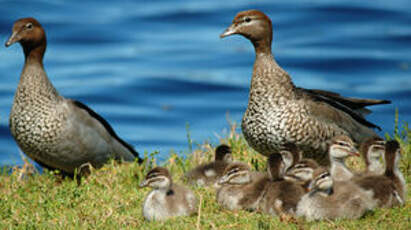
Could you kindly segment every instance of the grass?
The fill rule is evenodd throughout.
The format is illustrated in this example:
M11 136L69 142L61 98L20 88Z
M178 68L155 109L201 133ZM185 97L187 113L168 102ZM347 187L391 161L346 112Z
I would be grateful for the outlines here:
M0 177L0 229L115 229L119 228L150 229L296 229L411 229L410 215L411 211L411 206L408 198L405 206L391 209L378 209L369 213L364 217L358 220L346 220L311 222L307 222L302 219L290 222L282 221L277 217L244 211L233 212L222 209L215 201L215 191L210 188L204 188L192 187L200 201L198 214L190 217L182 217L174 218L164 222L146 222L142 216L142 202L150 189L139 189L138 184L148 170L156 165L155 159L156 153L146 155L145 164L141 165L134 163L117 164L113 162L98 170L92 171L90 176L79 181L67 178L63 179L54 175L54 172L37 173L32 165L27 163L21 168L14 168L11 173L4 172ZM199 164L212 160L214 149L210 144L204 143L185 158L180 157L176 154L171 154L168 160L162 164L171 170L174 180L178 183L182 183L179 179L184 172ZM235 159L248 163L256 170L265 170L265 158L256 153L248 147L242 136L235 132L236 128L234 124L227 135L221 139L221 143L226 143L232 146ZM401 169L408 183L408 197L410 197L409 178L410 173L411 135L408 125L404 124L400 129L397 125L395 134L385 136L389 139L394 138L400 141L403 151L403 158L401 164ZM350 162L357 169L363 167L358 158Z

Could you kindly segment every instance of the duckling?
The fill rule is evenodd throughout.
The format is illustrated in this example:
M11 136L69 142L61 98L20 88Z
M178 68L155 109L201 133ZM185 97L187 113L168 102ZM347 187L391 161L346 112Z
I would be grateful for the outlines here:
M238 162L234 162L227 166L222 177L220 178L218 182L221 186L217 191L216 199L219 204L225 208L231 210L238 210L243 209L252 211L256 209L260 199L262 198L264 189L269 182L269 178L260 174L253 174L250 170L249 166L243 163Z
M378 207L391 207L401 205L403 205L406 199L406 189L405 180L402 174L398 168L398 163L400 159L400 147L397 141L388 141L385 146L385 162L386 168L384 174L382 175L365 174L353 179L354 183L365 189L374 191L373 197L378 203Z
M285 180L292 181L298 183L304 187L307 192L308 188L308 187L311 182L313 175L314 170L318 168L320 166L319 165L315 160L307 158L304 158L292 167L288 169L284 177Z
M264 196L260 201L259 208L262 212L267 213L273 215L283 216L285 214L293 214L300 199L305 193L304 188L300 184L289 181L283 179L284 162L281 154L275 153L269 156L268 163L268 174L270 179L270 183L265 187Z
M188 216L193 214L196 212L197 200L193 192L187 188L173 183L172 179L168 170L162 167L156 167L147 173L145 178L139 186L142 188L148 186L154 189L146 197L143 204L143 216L149 221L159 221L167 219L171 217L180 216Z
M351 179L355 175L351 171L345 164L344 160L348 157L353 155L354 156L359 156L358 150L354 146L354 142L347 136L341 135L333 138L329 148L330 168L330 172L333 180L338 181L343 181Z
M195 184L199 186L203 186L212 185L217 188L219 187L217 181L222 175L227 165L232 162L232 149L228 146L223 144L217 147L215 151L215 161L205 164L203 164L186 173L185 177L189 183Z
M407 192L406 191L406 182L404 176L400 170L399 169L399 163L401 159L401 151L400 144L395 140L391 140L386 143L386 148L385 157L387 163L387 168L385 172L385 175L390 178L394 182L396 189L397 193L399 194L402 201L397 197L401 204L404 204L406 197Z
M369 173L376 174L380 175L384 173L385 169L385 166L381 163L380 159L382 155L384 158L385 146L385 142L382 138L378 137L373 137L375 138L370 138L366 141L362 143L360 147L360 151L364 160L366 167L365 173Z
M298 203L296 214L298 216L305 216L307 220L311 221L315 220L344 218L353 219L357 219L364 215L365 212L374 208L376 204L371 198L373 193L370 191L365 191L350 181L334 182L331 175L325 168L321 167L315 170L313 176L313 180L310 185L310 192L304 195Z

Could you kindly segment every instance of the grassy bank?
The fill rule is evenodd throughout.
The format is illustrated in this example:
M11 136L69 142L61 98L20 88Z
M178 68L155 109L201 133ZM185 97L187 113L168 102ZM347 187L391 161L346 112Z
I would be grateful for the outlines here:
M158 228L165 229L313 229L411 229L410 215L411 211L409 185L411 146L411 132L405 124L397 130L392 137L399 140L403 149L403 156L401 167L408 184L408 199L405 206L392 209L378 209L369 213L360 220L350 221L345 220L335 221L327 221L308 223L301 219L280 222L279 218L261 214L244 211L233 212L224 210L216 204L214 189L192 187L201 203L197 215L190 217L182 217L169 220L165 222L146 222L142 217L142 202L149 189L139 189L138 184L150 167L155 165L155 154L147 155L145 167L133 163L119 165L112 162L99 170L93 171L89 177L80 181L68 179L61 179L49 172L39 175L28 163L22 168L15 168L11 174L4 173L0 177L0 228L43 229L47 228L76 229L108 229L127 228L150 229ZM201 163L211 160L214 152L213 147L206 143L195 150L184 159L174 154L163 164L171 170L174 179L177 183L181 183L179 178L184 172ZM221 141L232 146L235 159L249 163L255 170L265 170L265 159L251 150L241 136L235 132L235 125ZM358 158L349 163L358 169L363 167Z

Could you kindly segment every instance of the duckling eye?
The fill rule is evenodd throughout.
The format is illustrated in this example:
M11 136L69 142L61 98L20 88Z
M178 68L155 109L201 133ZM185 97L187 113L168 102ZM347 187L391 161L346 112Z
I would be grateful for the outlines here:
M247 17L243 20L248 23L249 22L251 21L251 18Z
M28 29L32 29L33 25L32 23L27 23L29 24L26 24L25 28Z
M295 168L301 168L305 167L305 166L301 164L297 164L296 166L295 164Z
M341 146L347 146L349 145L343 142L338 142L337 144Z
M325 178L329 176L329 173L325 173L327 174L323 174L320 178L322 179Z

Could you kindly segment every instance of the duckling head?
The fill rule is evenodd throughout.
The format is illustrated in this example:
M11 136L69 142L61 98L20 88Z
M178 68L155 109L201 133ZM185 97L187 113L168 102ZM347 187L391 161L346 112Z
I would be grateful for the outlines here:
M311 159L303 159L303 160L296 164L294 166L287 170L285 177L292 180L297 181L301 183L305 183L311 181L313 178L313 171L319 167L317 162Z
M378 137L372 137L361 144L360 149L360 151L366 163L369 164L372 162L377 161L382 157L380 156L384 156L385 150L385 142L382 138Z
M334 138L333 139L329 148L329 155L331 160L342 160L349 156L359 156L359 153L355 146L354 142L347 136L342 135L344 136L338 136Z
M232 162L232 152L231 147L228 146L224 144L222 144L217 147L215 151L215 161L221 161L228 162Z
M144 180L140 183L139 187L141 188L146 187L150 187L154 189L167 189L171 186L172 182L172 180L169 172L166 168L160 167L156 167L148 172Z
M250 168L245 164L236 162L231 164L226 167L222 177L218 180L218 184L221 185L226 184L237 185L242 184L246 184L251 182Z
M315 170L313 174L313 179L309 187L309 190L312 191L317 191L328 192L332 190L333 185L333 181L330 174L326 168L320 167Z

